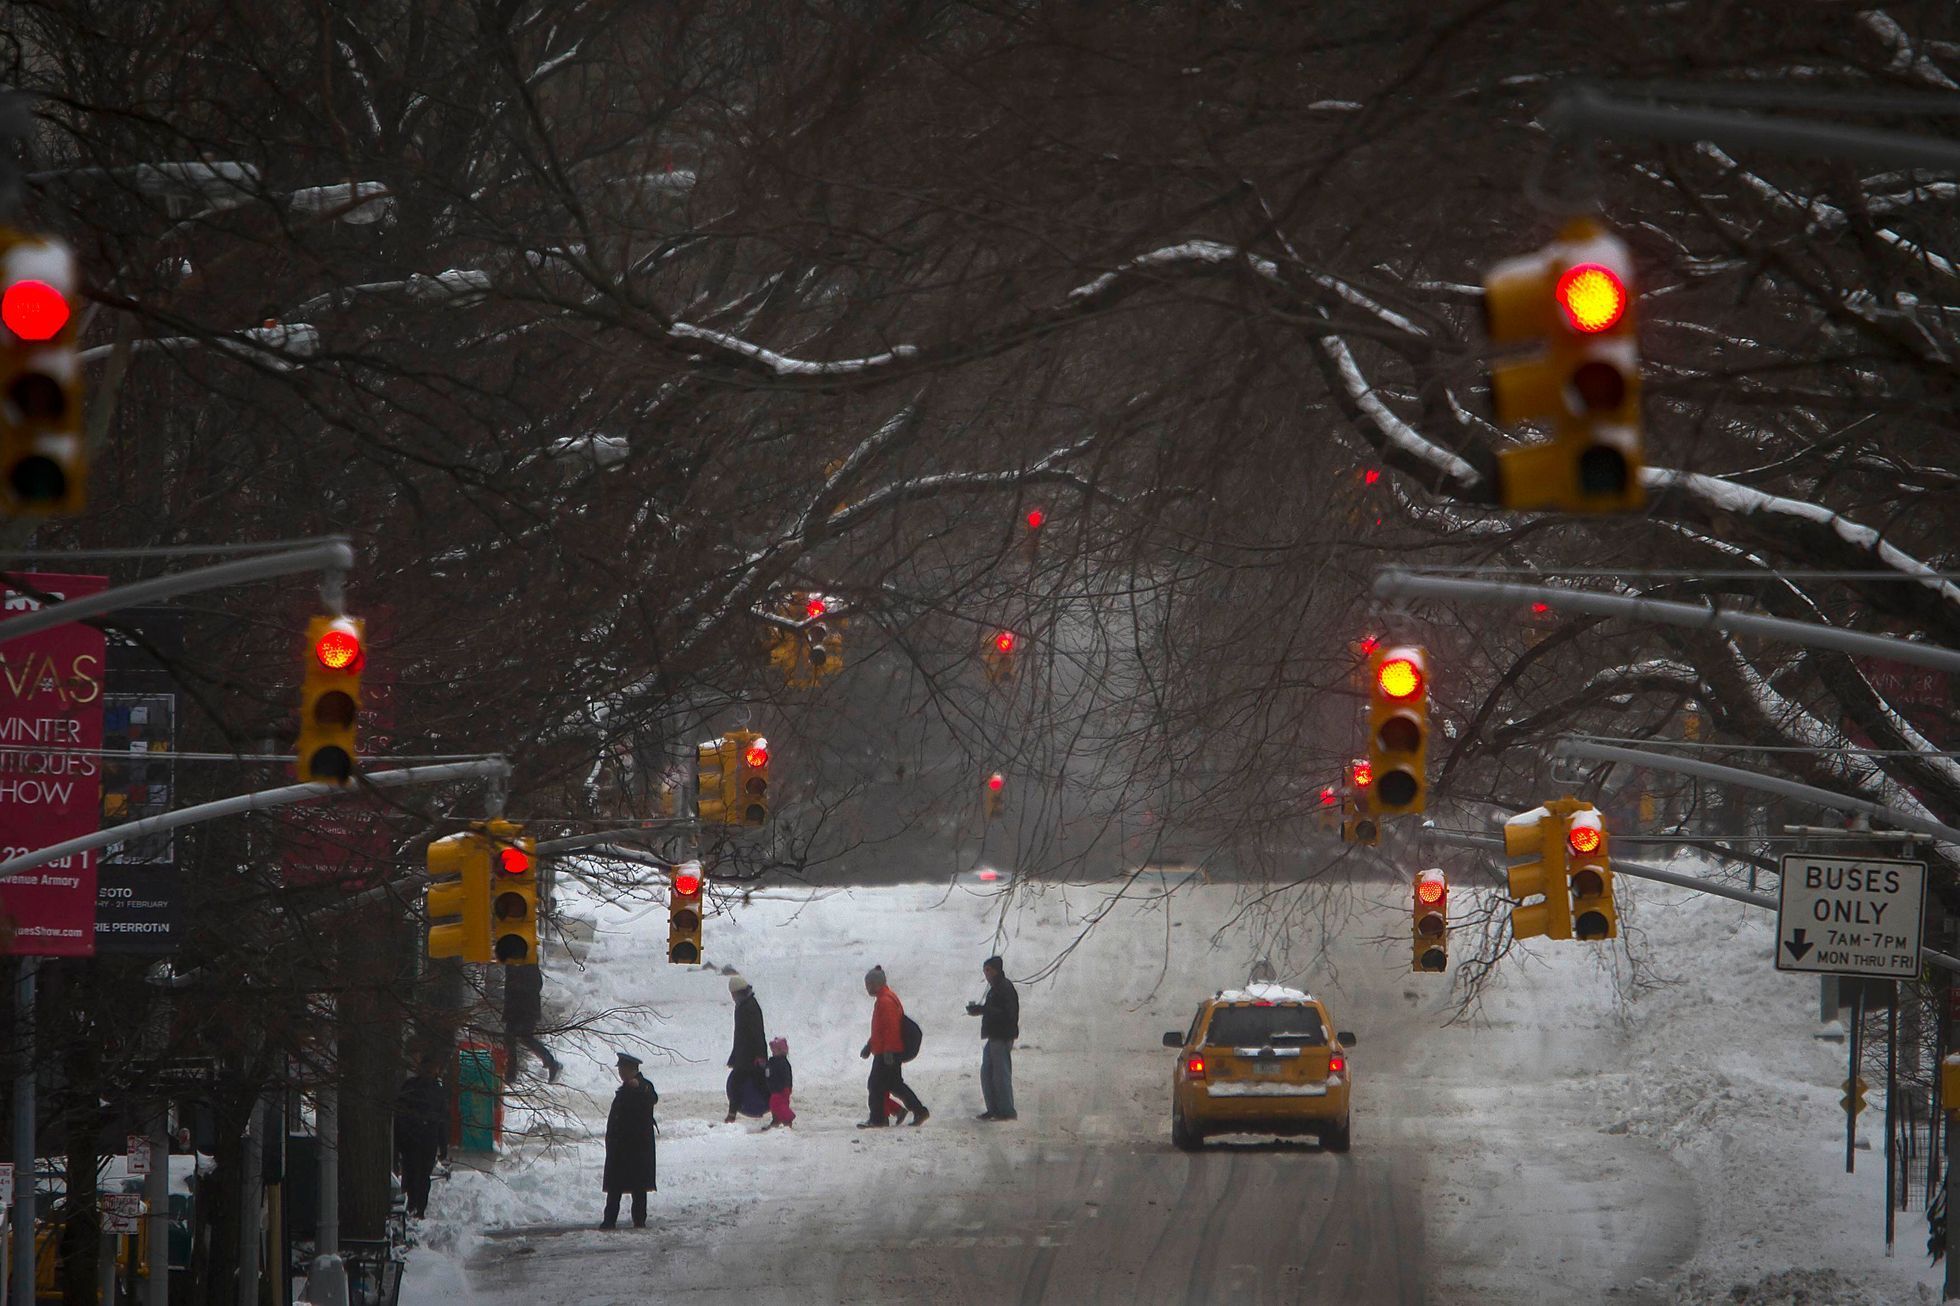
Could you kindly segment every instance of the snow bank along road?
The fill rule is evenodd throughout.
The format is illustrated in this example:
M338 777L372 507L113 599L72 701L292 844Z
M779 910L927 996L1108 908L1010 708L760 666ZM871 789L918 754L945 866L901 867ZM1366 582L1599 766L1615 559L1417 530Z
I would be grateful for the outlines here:
M660 1013L579 1048L552 1098L513 1108L514 1144L494 1175L459 1174L437 1189L404 1299L505 1303L776 1302L1670 1302L1726 1299L1732 1282L1793 1281L1815 1301L1920 1301L1913 1260L1885 1261L1877 1236L1877 1156L1854 1178L1843 1176L1835 1099L1841 1049L1814 1041L1814 987L1770 970L1767 914L1687 894L1629 904L1630 922L1668 920L1651 941L1659 986L1616 995L1610 956L1571 945L1514 956L1477 1023L1451 1025L1444 982L1409 972L1403 888L1364 883L1281 946L1239 886L1202 886L1110 909L1052 978L1022 986L1023 1040L1015 1055L1019 1122L979 1124L977 1025L961 1009L982 991L978 962L998 949L1017 979L1052 959L1107 902L1107 888L1052 889L1012 899L917 886L764 897L708 924L710 962L737 967L757 988L771 1034L789 1037L797 1078L795 1131L720 1124L731 1007L722 974L664 964L664 911L587 905L600 931L582 971L549 957L547 997L604 1009L643 1001ZM1225 1140L1189 1156L1169 1147L1166 1030L1186 1026L1200 996L1242 980L1252 959L1271 953L1282 980L1312 988L1358 1037L1353 1153L1335 1157L1309 1141ZM598 1232L600 1144L615 1045L637 1049L661 1094L660 1184L647 1231ZM908 1076L934 1114L924 1127L863 1133L864 969L879 961L928 1038Z

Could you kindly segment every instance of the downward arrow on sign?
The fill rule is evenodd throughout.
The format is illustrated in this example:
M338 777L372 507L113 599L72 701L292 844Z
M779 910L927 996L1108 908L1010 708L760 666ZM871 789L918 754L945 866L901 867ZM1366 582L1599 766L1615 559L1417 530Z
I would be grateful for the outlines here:
M1807 930L1800 928L1794 931L1791 939L1785 942L1783 946L1791 952L1793 960L1801 960L1815 946L1806 940Z

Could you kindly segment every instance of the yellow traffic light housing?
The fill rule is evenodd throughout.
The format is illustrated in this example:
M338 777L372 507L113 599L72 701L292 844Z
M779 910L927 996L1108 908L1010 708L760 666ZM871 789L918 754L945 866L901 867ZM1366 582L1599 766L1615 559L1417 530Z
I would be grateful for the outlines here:
M1581 940L1594 941L1618 937L1617 918L1609 853L1609 840L1601 814L1588 804L1565 815L1566 874L1568 881L1573 936Z
M84 507L87 467L79 357L77 353L79 280L72 251L60 240L0 228L0 503L10 515L74 515Z
M1022 637L1012 630L1002 629L990 633L982 650L983 660L989 682L999 684L1013 679L1018 666L1018 658L1023 642Z
M480 963L492 961L490 844L481 834L472 831L455 833L433 841L427 848L426 865L430 883L425 892L425 908L428 919L427 952L431 958L458 958L467 962Z
M356 725L361 703L361 676L366 657L363 621L347 616L317 616L309 621L301 697L299 734L296 749L296 774L301 782L349 785L357 765Z
M738 765L735 746L731 739L722 737L697 745L695 816L702 825L730 825L736 822L736 786Z
M1612 512L1638 509L1644 504L1640 385L1632 258L1627 245L1589 217L1569 222L1556 241L1534 253L1493 265L1484 282L1487 331L1493 344L1533 346L1526 356L1494 366L1490 375L1494 414L1500 426L1543 419L1553 427L1551 441L1498 452L1497 497L1506 508Z
M1565 872L1564 821L1550 809L1565 800L1554 800L1548 805L1506 820L1504 831L1507 858L1537 857L1533 860L1508 867L1509 895L1515 904L1510 914L1513 936L1520 939L1541 936L1564 940L1572 937L1569 900Z
M1425 650L1408 645L1374 650L1369 663L1369 758L1371 781L1367 788L1373 811L1380 816L1424 811L1425 807L1429 681Z
M770 753L768 739L754 732L737 730L727 737L734 761L733 801L727 823L754 828L766 825L769 815L769 771Z
M985 818L989 821L998 820L1004 812L1005 804L1005 778L1003 773L994 772L987 777L983 787L983 803Z
M1442 870L1433 868L1418 872L1413 891L1412 969L1419 972L1436 973L1446 970L1448 921L1447 880Z
M704 878L699 861L687 861L674 867L670 884L670 926L668 956L670 964L699 964L702 953L702 893Z
M535 839L523 834L521 826L498 818L478 825L486 839L487 863L490 869L492 959L503 964L532 965L539 962L539 897Z
M1366 800L1349 796L1342 799L1343 818L1341 827L1343 842L1372 846L1379 844L1379 820L1368 808Z

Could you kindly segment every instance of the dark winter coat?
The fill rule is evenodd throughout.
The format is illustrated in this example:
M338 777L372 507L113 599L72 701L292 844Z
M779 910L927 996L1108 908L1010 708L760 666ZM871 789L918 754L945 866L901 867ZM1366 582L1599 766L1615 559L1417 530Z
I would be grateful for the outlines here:
M735 1010L734 1041L727 1064L730 1069L751 1069L769 1056L765 1033L762 1008L751 990L737 1004Z
M395 1153L404 1158L418 1154L429 1156L446 1154L448 1134L448 1091L438 1078L420 1073L408 1077L398 1095L394 1119Z
M504 1023L507 1033L523 1036L534 1035L541 1020L541 1001L542 979L541 968L535 964L525 965L512 965L505 968Z
M1004 1038L1010 1041L1019 1037L1019 1005L1018 994L1014 986L1004 975L991 983L982 1005L981 1034L982 1039Z
M791 1090L793 1086L792 1068L787 1056L771 1056L766 1062L766 1087L771 1094Z
M658 1101L657 1091L642 1075L619 1086L610 1109L606 1131L606 1153L602 1185L606 1192L633 1192L657 1189L654 1108Z

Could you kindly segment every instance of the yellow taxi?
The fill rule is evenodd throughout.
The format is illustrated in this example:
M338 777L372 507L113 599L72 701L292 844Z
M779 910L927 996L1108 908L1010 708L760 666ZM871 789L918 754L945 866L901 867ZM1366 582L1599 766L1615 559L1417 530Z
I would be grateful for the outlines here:
M1171 1142L1181 1150L1197 1150L1209 1135L1232 1133L1317 1136L1326 1151L1349 1151L1352 1073L1346 1051L1357 1041L1353 1032L1335 1032L1325 1005L1306 992L1270 983L1251 983L1242 989L1222 990L1201 1004L1187 1033L1166 1032L1163 1044L1180 1052L1172 1077Z

